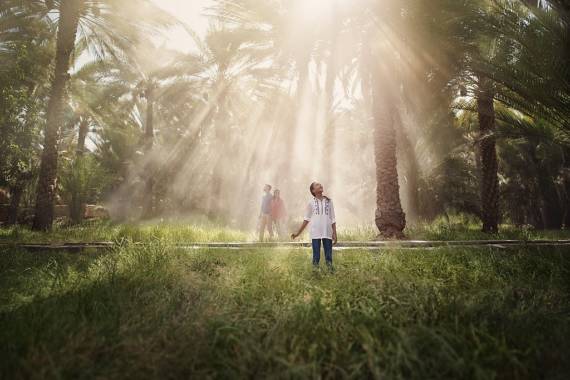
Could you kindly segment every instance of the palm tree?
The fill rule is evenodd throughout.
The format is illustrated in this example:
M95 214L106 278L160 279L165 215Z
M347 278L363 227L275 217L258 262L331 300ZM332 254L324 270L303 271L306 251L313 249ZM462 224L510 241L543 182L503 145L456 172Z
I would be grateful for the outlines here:
M406 217L401 205L399 180L397 166L397 129L401 129L399 112L402 103L401 94L401 78L396 67L399 58L396 45L390 39L388 35L392 32L386 22L391 15L397 18L397 13L393 10L400 7L389 4L365 6L351 21L359 31L360 39L356 45L358 50L353 54L359 58L354 66L357 70L364 98L369 98L368 104L370 108L373 131L375 171L376 175L376 200L375 223L379 231L379 238L393 238L400 239L404 238L404 231L406 224Z
M294 146L299 127L313 127L315 116L314 108L306 104L313 98L311 82L312 78L309 70L311 63L315 63L316 47L320 39L325 40L326 31L320 30L322 25L313 23L303 15L305 0L284 1L258 0L217 0L214 9L216 18L232 29L237 29L247 36L242 52L252 64L266 65L270 63L274 74L265 77L272 88L273 99L268 100L275 103L283 89L276 88L288 82L296 103L296 111L294 116L286 121L278 120L278 112L273 113L274 123L281 123L281 128L277 136L281 152L278 156L282 157L279 172L281 176L287 178L295 165ZM333 91L333 70L330 71L327 90ZM328 65L332 69L335 65Z
M477 95L477 111L479 123L480 138L479 141L479 149L481 169L481 179L480 183L481 189L481 215L483 224L482 229L483 232L494 233L498 232L499 206L499 194L498 169L495 132L496 128L494 101L495 95L492 82L484 77L479 77Z
M0 5L0 74L0 155L0 184L10 190L10 204L8 212L8 224L17 223L21 200L37 174L38 146L42 121L42 111L47 93L45 82L49 77L53 46L52 29L50 23L45 20L29 16L28 12L38 8L33 2L14 1L8 0Z
M142 184L142 218L150 218L156 215L158 208L157 184L165 185L179 174L176 169L185 163L187 149L192 149L195 141L187 135L195 136L200 132L200 128L196 128L197 124L207 123L208 115L201 114L201 110L194 109L195 99L210 78L206 74L213 63L195 54L185 54L145 45L130 54L127 62L109 62L103 74L107 87L111 87L110 92L114 100L121 97L132 99L131 104L122 106L131 109L137 120L142 133L139 152L141 158L136 168ZM168 135L167 126L173 123L176 130L173 145L165 151L164 142L156 138L160 125L161 137ZM207 105L207 114L212 114L216 104L215 99ZM188 125L183 122L191 118L192 112L194 117ZM155 61L157 56L163 57L160 62ZM110 95L103 92L102 100Z
M71 76L69 85L70 89L70 95L67 107L71 112L71 116L68 122L69 130L76 130L75 156L71 159L73 160L71 173L74 178L70 182L71 197L69 206L71 223L78 224L82 222L84 213L84 187L80 180L84 178L80 174L86 152L86 143L88 134L96 119L97 109L101 104L101 92L103 92L102 86L98 81L98 72L105 67L105 62L101 61L95 61L85 65Z
M154 121L155 101L157 85L152 79L143 83L143 95L146 100L146 115L144 133L144 151L147 156L151 154L154 143L154 137L155 133L154 128ZM143 195L144 196L143 203L142 218L151 218L154 214L154 190L155 180L154 175L150 174L145 179Z
M375 222L382 238L395 238L400 239L404 237L403 231L406 225L405 215L401 206L397 167L396 144L396 129L402 127L396 123L400 120L397 114L399 101L397 87L397 82L393 78L394 74L393 67L390 67L390 57L382 61L379 55L375 64L371 69L371 82L373 107L372 112L374 123L374 157L376 165L377 195Z
M477 113L479 122L480 188L482 231L492 233L497 232L500 213L499 198L498 168L496 146L496 118L495 103L501 104L533 117L545 119L562 130L569 130L565 121L570 114L570 103L568 103L568 74L566 69L568 38L564 30L569 25L561 3L555 1L551 3L556 7L540 8L540 2L534 3L529 9L516 2L500 2L492 3L481 1L475 5L478 12L468 9L472 34L467 38L472 44L462 49L467 58L467 62L462 81L473 90L472 96L476 99L476 108L470 110Z
M198 142L209 142L218 147L224 146L228 148L236 146L235 141L239 137L232 126L237 125L244 116L243 98L258 97L249 82L252 78L257 62L250 59L247 53L243 53L243 47L251 36L249 31L237 28L231 28L218 24L212 24L203 39L193 35L198 49L197 54L190 54L173 59L173 66L159 73L161 78L170 77L177 85L162 90L162 94L185 99L187 104L195 103L192 117L182 142L188 145L178 143L168 155L167 161L172 163L174 167L181 167L188 159L188 152L193 151ZM225 198L222 193L229 176L225 171L232 162L223 154L211 157L212 151L201 151L208 156L208 162L202 167L204 171L211 173L209 180L210 195L206 207L210 216L217 215ZM196 103L196 91L204 95ZM179 172L175 176L182 176ZM185 90L185 94L179 90Z
M570 64L570 38L567 32L570 25L570 12L566 1L559 0L543 1L527 7L516 4L497 9L501 16L494 20L492 26L496 29L500 27L505 39L514 46L513 52L504 59L488 61L483 68L488 72L491 78L505 89L500 95L501 102L533 118L541 118L567 133L570 129L567 121L570 116Z
M45 9L38 1L30 0L23 1L19 0L4 0L0 5L0 61L4 64L0 67L0 71L6 71L14 61L16 57L14 45L20 42L33 40L34 36L32 28L39 25L42 29L49 28L49 23L44 20L40 20L34 15L41 14L45 15L47 13ZM45 35L44 31L36 30L36 37Z
M69 206L71 223L78 224L82 222L84 213L86 192L89 190L81 180L90 181L84 174L88 151L86 145L88 134L96 130L99 125L105 110L110 110L113 103L126 92L124 86L116 83L117 79L110 74L114 64L112 60L92 61L84 65L71 76L69 86L69 97L67 107L69 115L66 130L75 131L75 138L71 139L75 142L74 156L72 160L71 174L74 178L68 181L68 190L72 193Z
M493 26L496 8L486 0L466 3L441 0L436 6L432 3L426 4L435 10L425 12L429 17L434 16L432 21L427 23L426 36L434 41L439 41L440 46L433 55L435 63L432 67L440 70L438 66L445 67L444 76L448 80L447 86L461 89L461 95L469 95L476 100L477 107L463 107L467 111L477 113L479 122L479 136L475 154L478 158L478 164L480 175L480 214L484 232L497 232L499 217L498 171L495 132L495 114L494 103L497 97L497 87L492 78L492 72L485 69L485 62L496 60L498 56L497 50L501 50L501 42L496 38L499 34ZM471 102L458 101L458 104L466 104ZM509 47L505 44L504 51Z
M55 197L58 160L57 140L62 121L62 114L72 57L79 32L82 38L82 43L91 48L92 53L100 57L109 54L116 57L131 43L135 42L137 37L146 27L163 26L170 24L171 19L147 0L126 3L116 0L87 1L83 0L46 1L46 4L56 6L59 14L54 75L47 110L47 122L37 192L35 213L33 228L37 230L49 230L53 222L53 206Z
M53 207L56 190L57 164L58 157L57 144L59 128L62 122L62 115L65 93L65 87L69 77L68 71L70 66L71 56L74 49L79 21L84 5L84 0L71 1L67 0L60 3L60 18L58 24L55 65L55 69L47 112L47 118L44 147L42 155L36 202L36 207L33 228L37 230L45 230L50 229L53 221Z

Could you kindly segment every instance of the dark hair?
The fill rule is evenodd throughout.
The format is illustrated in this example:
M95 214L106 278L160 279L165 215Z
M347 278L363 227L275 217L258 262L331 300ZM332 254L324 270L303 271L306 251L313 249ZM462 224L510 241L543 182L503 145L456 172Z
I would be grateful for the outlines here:
M272 186L268 184L264 184L266 185L264 186L269 188L269 192L272 188Z
M314 191L313 193L314 186L318 183L316 182L312 182L310 185L309 189L310 193L314 196Z
M309 188L310 193L314 196L315 196L314 191L313 193L314 187L317 183L318 182L312 182ZM324 198L330 201L331 199L328 197L323 195Z

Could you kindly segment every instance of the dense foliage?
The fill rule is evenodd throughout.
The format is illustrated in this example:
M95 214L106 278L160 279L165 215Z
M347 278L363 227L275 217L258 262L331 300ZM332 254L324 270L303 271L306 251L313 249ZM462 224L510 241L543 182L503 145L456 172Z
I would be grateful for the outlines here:
M104 203L118 220L178 215L200 215L242 228L250 226L260 186L269 181L284 189L294 211L306 196L306 184L317 175L337 197L343 198L343 221L371 222L376 200L376 223L385 236L397 236L407 224L457 212L479 216L485 232L496 232L497 222L558 229L570 223L570 74L569 10L563 1L470 0L342 1L316 11L302 1L218 0L207 11L212 23L203 35L193 32L195 47L171 51L152 38L174 25L192 30L145 0L132 3L109 0L5 1L0 6L0 186L6 189L11 223L33 221L37 229L51 228L53 204L69 204L71 222L81 222L86 204Z

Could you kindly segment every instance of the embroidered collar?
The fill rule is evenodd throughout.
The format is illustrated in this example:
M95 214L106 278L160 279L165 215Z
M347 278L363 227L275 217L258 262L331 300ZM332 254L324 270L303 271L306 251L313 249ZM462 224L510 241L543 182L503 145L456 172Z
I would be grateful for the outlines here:
M329 215L330 211L330 201L327 197L323 197L323 199L319 200L316 196L313 196L314 210L318 215L322 214Z

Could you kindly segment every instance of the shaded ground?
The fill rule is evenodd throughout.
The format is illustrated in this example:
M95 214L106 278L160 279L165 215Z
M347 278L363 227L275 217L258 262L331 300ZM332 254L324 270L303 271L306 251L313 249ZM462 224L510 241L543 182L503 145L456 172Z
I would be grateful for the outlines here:
M106 254L26 253L11 249L0 249L0 341L0 378L156 378L205 377L224 378L251 377L304 378L309 377L372 378L568 378L570 365L566 359L570 346L570 248L526 247L503 251L492 248L440 248L410 251L393 248L372 252L357 249L338 251L335 255L336 273L311 270L309 250L261 249L236 251L220 249L178 250L159 239L139 246L128 242Z

